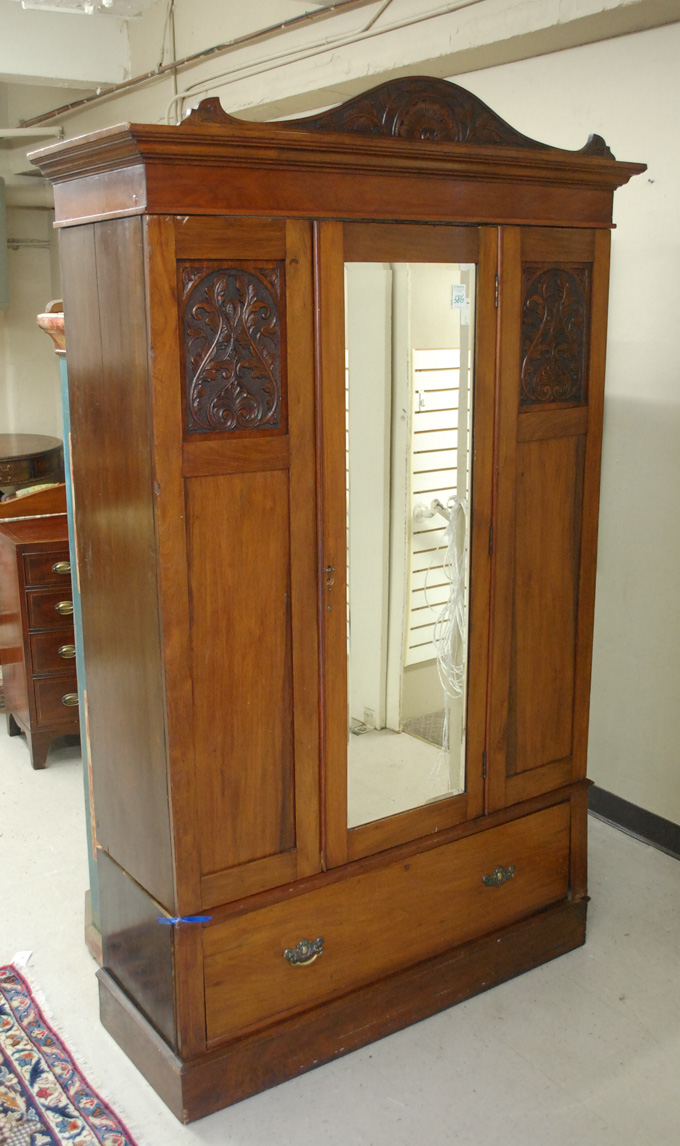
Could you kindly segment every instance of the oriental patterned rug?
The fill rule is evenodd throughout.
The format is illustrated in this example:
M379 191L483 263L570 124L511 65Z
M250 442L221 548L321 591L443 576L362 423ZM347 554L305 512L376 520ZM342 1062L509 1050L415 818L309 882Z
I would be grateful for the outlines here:
M1 966L0 971L0 1146L124 1146L135 1146L134 1140L125 1126L108 1105L90 1085L61 1040L46 1020L26 981L13 966Z

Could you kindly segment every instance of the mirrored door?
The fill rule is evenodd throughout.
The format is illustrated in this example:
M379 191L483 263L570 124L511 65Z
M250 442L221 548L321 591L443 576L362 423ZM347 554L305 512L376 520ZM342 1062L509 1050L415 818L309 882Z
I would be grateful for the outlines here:
M332 553L324 565L325 643L333 668L326 676L326 765L332 809L327 816L331 841L346 834L349 857L463 820L480 806L482 758L470 761L470 745L478 752L480 728L469 734L470 703L477 712L486 665L474 659L483 645L472 627L478 561L473 548L480 502L483 521L488 516L490 421L482 414L481 485L479 494L478 345L479 231L473 228L347 223L330 256L335 273L327 280L343 310L342 339L335 332L335 369L322 375L325 552ZM325 339L325 365L332 340ZM332 781L343 769L344 784ZM481 573L485 593L487 560Z
M348 629L348 828L353 828L464 792L469 582L470 505L476 267L475 263L347 262L345 268L346 444Z

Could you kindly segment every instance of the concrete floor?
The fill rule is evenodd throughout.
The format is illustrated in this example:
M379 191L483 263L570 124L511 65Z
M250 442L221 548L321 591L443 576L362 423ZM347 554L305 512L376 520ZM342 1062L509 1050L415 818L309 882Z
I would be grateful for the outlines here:
M680 1136L680 863L596 820L591 820L591 897L588 942L584 948L380 1042L190 1126L182 1128L99 1024L93 963L82 942L82 918L86 873L82 791L77 752L65 748L51 752L47 771L32 772L23 740L6 737L3 720L0 735L0 870L3 876L0 918L0 963L10 963L18 950L33 950L26 975L43 993L56 1026L143 1146L189 1146L193 1143L242 1146L530 1146L678 1146Z

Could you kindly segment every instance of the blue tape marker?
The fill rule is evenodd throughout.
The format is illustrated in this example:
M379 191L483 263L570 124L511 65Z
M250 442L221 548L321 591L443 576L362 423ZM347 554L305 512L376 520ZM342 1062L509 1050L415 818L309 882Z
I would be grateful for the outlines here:
M162 924L169 925L180 923L194 923L211 922L212 916L196 915L191 916L179 917L158 917L158 922Z

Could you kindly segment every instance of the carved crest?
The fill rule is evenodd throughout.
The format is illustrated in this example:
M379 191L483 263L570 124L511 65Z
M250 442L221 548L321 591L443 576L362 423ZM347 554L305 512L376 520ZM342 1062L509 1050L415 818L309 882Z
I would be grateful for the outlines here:
M586 362L589 292L589 270L585 267L553 267L549 268L525 267L523 277L522 354L520 401L521 405L567 401L582 402L586 400Z
M483 101L463 88L444 80L426 77L407 77L381 85L319 116L285 122L289 127L296 126L309 130L353 133L434 142L457 142L504 145L544 149L546 145L523 136L493 112Z
M277 428L282 425L281 340L279 305L281 284L279 267L243 269L239 268L208 269L200 266L183 265L182 272L184 359L187 429L189 433L244 430L266 427Z

